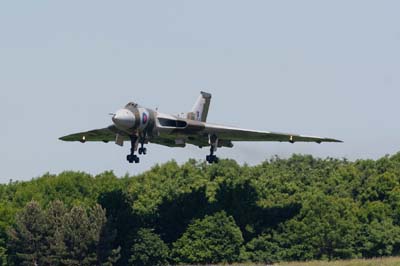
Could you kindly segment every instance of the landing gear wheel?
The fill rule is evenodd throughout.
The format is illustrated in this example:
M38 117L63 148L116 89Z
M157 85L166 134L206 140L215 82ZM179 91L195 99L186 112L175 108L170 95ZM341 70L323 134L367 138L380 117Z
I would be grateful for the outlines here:
M217 156L213 155L207 155L206 157L206 161L211 164L213 163L217 163L219 162L219 158Z
M129 154L128 156L127 154L127 160L129 163L133 163L134 161L133 155Z
M143 147L138 149L138 152L141 156L141 154L146 155L147 151L147 149Z
M206 157L206 161L211 164L213 163L217 163L219 162L219 158L215 155L214 154L215 150L216 152L216 146L213 146L216 144L212 144L210 148L210 155L207 155ZM214 141L215 143L215 140Z
M133 154L129 154L128 156L127 154L127 160L129 163L133 163L133 162L137 163L141 162L140 161L139 157Z

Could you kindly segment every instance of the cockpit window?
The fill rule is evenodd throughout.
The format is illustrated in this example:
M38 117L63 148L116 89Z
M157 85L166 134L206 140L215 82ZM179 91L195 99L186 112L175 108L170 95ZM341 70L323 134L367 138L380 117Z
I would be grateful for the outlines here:
M133 102L129 102L125 107L130 107L137 108L138 106L138 104Z

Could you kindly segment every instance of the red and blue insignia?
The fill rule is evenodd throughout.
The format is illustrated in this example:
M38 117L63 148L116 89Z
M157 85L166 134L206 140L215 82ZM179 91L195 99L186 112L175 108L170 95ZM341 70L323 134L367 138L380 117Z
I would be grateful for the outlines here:
M148 120L148 117L146 113L143 113L142 120L144 125Z

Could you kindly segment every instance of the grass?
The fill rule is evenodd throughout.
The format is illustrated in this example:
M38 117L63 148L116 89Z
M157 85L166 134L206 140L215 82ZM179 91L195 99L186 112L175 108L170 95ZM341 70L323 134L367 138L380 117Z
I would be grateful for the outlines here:
M387 258L364 259L344 260L330 261L321 261L299 262L283 262L272 265L275 266L400 266L400 257L385 257ZM268 264L235 264L232 266L264 266Z
M386 258L364 259L345 260L331 261L332 262L324 261L299 262L280 263L275 265L278 266L333 266L400 266L400 257L386 257Z

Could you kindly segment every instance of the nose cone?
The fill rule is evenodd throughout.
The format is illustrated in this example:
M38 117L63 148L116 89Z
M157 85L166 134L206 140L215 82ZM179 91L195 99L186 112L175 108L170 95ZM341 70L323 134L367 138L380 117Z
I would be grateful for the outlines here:
M112 120L116 127L122 130L127 130L133 128L135 124L135 119L134 115L130 110L126 109L119 109L112 118Z

